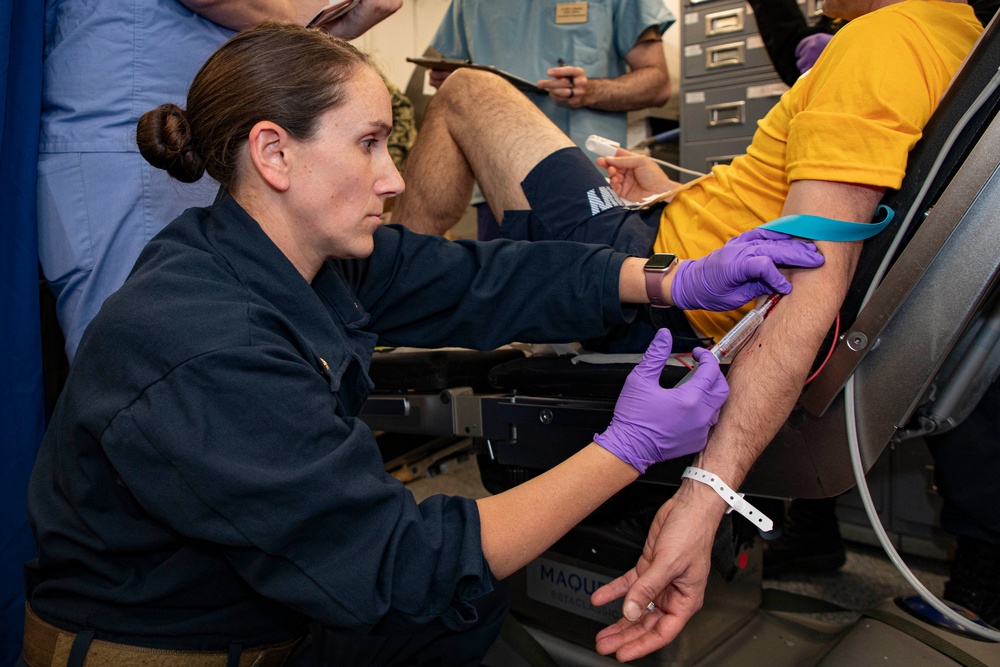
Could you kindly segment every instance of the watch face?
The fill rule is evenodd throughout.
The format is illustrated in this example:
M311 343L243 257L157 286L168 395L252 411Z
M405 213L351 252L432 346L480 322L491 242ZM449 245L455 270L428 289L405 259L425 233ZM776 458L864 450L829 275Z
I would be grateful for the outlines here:
M675 260L676 256L674 254L660 253L651 256L644 266L645 270L656 271L662 271L667 269Z

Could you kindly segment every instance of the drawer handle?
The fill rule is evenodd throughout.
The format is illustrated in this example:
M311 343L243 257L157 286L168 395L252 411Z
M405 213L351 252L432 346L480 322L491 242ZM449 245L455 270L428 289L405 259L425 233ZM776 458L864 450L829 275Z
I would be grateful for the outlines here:
M712 69L721 67L745 64L745 42L739 42L715 46L706 49L706 69Z
M744 16L745 14L743 7L737 8L705 15L705 37L721 34L743 31L745 24Z
M714 127L726 125L742 125L746 123L746 101L742 101L711 105L705 107L707 114L709 127Z

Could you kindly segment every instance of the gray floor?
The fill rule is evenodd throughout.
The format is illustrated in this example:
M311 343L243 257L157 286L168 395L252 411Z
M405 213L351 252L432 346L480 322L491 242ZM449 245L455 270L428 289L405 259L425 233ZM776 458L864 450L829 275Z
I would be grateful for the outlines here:
M764 581L764 587L784 590L829 601L846 608L859 611L871 608L886 600L899 596L908 596L914 593L880 547L848 541L848 561L837 573L822 575L791 574ZM488 495L481 483L474 456L456 455L454 448L442 461L435 461L433 456L415 465L414 470L427 471L431 474L408 482L407 486L418 501L437 492L476 498ZM574 646L530 628L560 664L596 666L616 664L585 649L581 652ZM947 562L927 557L904 556L906 563L925 586L934 594L940 595L947 577ZM516 667L519 658L503 645L497 645L487 659L491 665ZM811 615L816 622L838 625L852 622L860 617L860 612ZM587 656L581 662L580 655Z

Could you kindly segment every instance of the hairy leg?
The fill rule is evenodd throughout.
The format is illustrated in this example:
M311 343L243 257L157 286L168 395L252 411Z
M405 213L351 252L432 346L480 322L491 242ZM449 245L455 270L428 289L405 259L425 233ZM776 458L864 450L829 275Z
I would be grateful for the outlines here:
M496 218L500 221L504 211L530 208L519 184L534 166L549 154L573 144L525 95L496 75L461 68L449 76L431 102L408 160L404 176L406 189L394 205L393 220L419 232L442 234L456 223L468 204L474 180L478 182Z

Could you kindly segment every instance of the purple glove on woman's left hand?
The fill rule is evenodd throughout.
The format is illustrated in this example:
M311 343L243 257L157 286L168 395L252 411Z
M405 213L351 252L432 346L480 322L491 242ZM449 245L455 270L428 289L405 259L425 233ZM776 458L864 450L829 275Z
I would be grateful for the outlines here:
M706 446L709 430L717 421L720 409L729 395L729 389L715 356L703 348L695 348L694 355L699 365L691 379L679 388L665 389L659 385L659 377L670 354L673 339L668 329L660 329L638 365L632 370L619 396L612 421L607 430L594 436L594 441L642 473L652 464L702 450Z
M776 292L787 295L791 290L791 285L775 266L780 264L794 267L813 268L823 265L824 259L812 242L799 240L783 233L756 228L730 240L722 247L699 259L680 262L676 268L671 288L671 299L677 307L686 310L700 309L716 311L733 310L760 296Z

